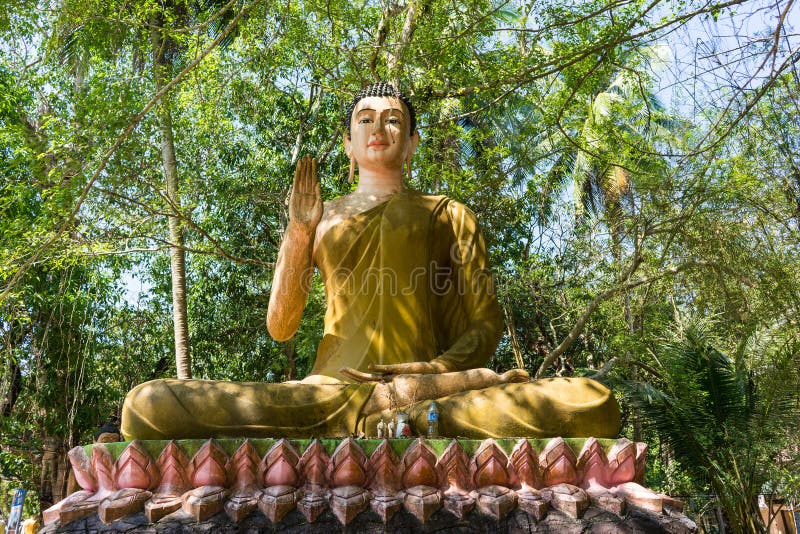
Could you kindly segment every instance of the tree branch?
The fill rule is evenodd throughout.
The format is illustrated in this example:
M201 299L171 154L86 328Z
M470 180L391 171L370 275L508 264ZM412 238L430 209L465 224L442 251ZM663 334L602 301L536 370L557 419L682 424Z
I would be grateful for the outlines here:
M618 285L596 296L579 318L566 337L548 356L542 363L536 373L535 378L542 378L547 370L559 356L568 350L572 346L584 329L586 324L593 313L603 302L620 292L625 291L686 270L698 264L692 263L663 270L660 274L635 281ZM640 258L634 260L625 279L629 278L642 262Z

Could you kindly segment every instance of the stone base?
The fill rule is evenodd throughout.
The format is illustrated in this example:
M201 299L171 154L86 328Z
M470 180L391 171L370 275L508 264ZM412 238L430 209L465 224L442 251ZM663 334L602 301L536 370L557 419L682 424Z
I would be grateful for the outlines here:
M441 532L476 533L480 532L549 533L577 534L582 532L605 533L625 532L634 534L667 533L679 534L696 532L696 526L684 517L651 514L634 508L622 517L592 505L585 512L581 519L577 520L553 509L539 522L521 510L512 510L501 522L474 511L461 520L443 509L436 512L423 525L408 511L400 510L385 523L377 513L367 510L357 515L347 527L347 531L363 533L408 532ZM144 533L149 534L213 534L249 534L279 532L297 532L325 534L342 531L341 523L329 508L312 523L307 523L305 517L297 510L290 511L278 525L272 524L265 516L255 513L235 525L224 512L198 523L188 515L178 511L151 525L142 512L105 526L95 514L60 527L51 525L39 532L46 534Z
M336 532L344 527L355 532L413 531L418 532L453 531L458 532L489 531L579 532L590 528L592 532L693 532L697 527L675 509L682 503L641 486L646 446L623 439L601 441L593 438L534 440L524 438L496 440L358 440L346 438L330 440L189 440L181 442L136 442L74 448L69 454L77 480L83 489L43 512L47 532L83 533L108 532L269 532L277 531Z

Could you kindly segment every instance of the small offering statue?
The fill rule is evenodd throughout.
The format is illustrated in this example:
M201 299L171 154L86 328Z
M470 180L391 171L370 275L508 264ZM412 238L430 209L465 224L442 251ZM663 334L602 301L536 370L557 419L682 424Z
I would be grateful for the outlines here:
M315 160L307 156L297 162L289 208L289 222L279 251L267 316L268 331L278 341L290 339L297 331L308 295L309 280L316 267L324 282L327 306L323 335L310 376L300 381L280 384L192 380L157 380L138 385L125 398L121 429L126 438L155 439L240 436L289 437L376 435L379 423L398 410L408 413L414 435L427 435L429 406L434 399L438 408L438 434L443 437L615 437L619 429L620 411L612 393L596 381L578 378L529 379L527 372L517 369L499 375L484 367L493 354L503 331L503 323L491 276L485 244L475 214L455 199L410 190L404 178L411 177L413 156L419 142L415 109L409 99L388 83L376 83L356 93L345 115L344 149L351 162L350 178L359 177L355 192L323 203Z
M377 437L380 438L384 438L385 436L385 428L386 426L383 420L380 420L377 425Z
M393 420L390 419L387 425L387 436L385 437L393 437L395 436L395 432L396 426Z

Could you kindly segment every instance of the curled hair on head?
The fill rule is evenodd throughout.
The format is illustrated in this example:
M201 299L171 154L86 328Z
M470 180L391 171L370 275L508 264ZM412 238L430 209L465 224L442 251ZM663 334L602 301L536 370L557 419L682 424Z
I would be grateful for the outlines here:
M387 82L379 82L363 88L354 96L346 111L345 118L345 125L348 136L351 134L351 127L352 115L356 105L360 100L370 97L393 97L399 99L406 107L409 113L410 129L410 135L416 131L416 116L414 107L409 98L404 94L398 90L391 84Z

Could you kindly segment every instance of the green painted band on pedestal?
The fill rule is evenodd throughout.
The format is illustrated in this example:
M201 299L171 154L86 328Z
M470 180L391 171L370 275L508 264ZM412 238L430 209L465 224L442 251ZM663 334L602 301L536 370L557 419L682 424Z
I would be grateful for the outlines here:
M215 438L214 440L230 457L248 439L262 457L280 438ZM453 440L457 441L468 455L472 455L484 440L449 438L423 439L424 441L439 457ZM190 459L207 440L199 439L180 439L175 441ZM171 440L138 440L153 458L157 458ZM388 441L398 456L402 456L405 451L417 438L393 438ZM354 439L368 457L384 439L378 438ZM131 442L125 441L102 444L115 461ZM522 438L496 438L492 440L507 454L510 454L515 446ZM564 438L563 440L578 456L588 438ZM319 440L330 456L336 448L345 438L321 438ZM315 439L287 439L301 455ZM553 438L526 438L535 450L542 451ZM616 439L595 439L603 448L607 454L616 442ZM87 456L91 457L93 444L83 446Z

